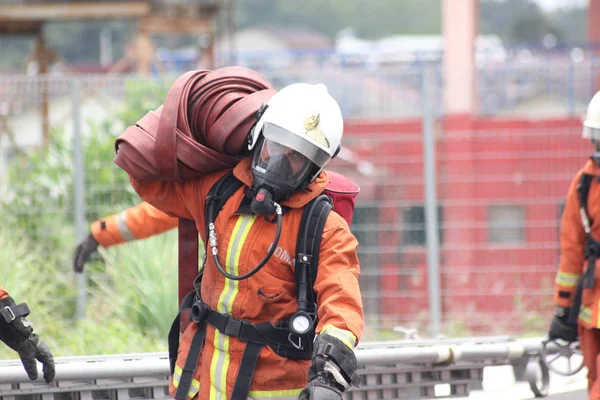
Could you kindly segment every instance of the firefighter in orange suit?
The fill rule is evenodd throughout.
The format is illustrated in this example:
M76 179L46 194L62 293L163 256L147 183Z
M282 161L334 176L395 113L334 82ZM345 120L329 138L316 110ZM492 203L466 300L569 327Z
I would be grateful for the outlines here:
M170 394L179 399L291 399L338 400L349 386L358 384L356 359L354 349L363 331L364 319L358 282L359 268L356 240L345 221L336 213L329 213L322 233L316 280L310 283L316 294L317 314L315 329L317 335L309 354L302 353L308 344L293 341L292 328L300 331L307 320L293 319L300 299L296 297L295 261L276 254L295 254L298 229L304 206L323 191L328 181L324 168L340 149L344 123L339 107L324 85L294 84L282 89L267 102L250 134L249 145L252 155L242 160L233 170L233 176L243 184L228 199L213 220L204 220L208 191L228 172L220 172L190 181L141 181L131 178L132 185L142 199L172 216L194 220L204 242L208 244L202 279L196 290L192 312L194 319L181 336L170 384ZM271 335L275 328L287 332L283 341ZM268 345L270 340L281 345Z
M33 333L33 325L25 318L30 312L28 306L24 303L17 305L7 291L0 285L0 340L18 353L22 363L28 376L32 380L38 379L38 373L36 360L43 364L43 379L49 384L54 378L55 370L53 356L45 342L40 339L38 335Z
M556 307L555 315L551 323L549 334L550 339L560 339L570 342L579 340L588 374L589 399L600 400L600 380L598 376L600 369L600 266L598 260L600 256L600 173L600 91L590 101L584 125L582 137L592 140L595 149L594 153L572 180L567 195L565 207L561 221L560 241L561 249L560 263L556 278L556 283L554 296Z

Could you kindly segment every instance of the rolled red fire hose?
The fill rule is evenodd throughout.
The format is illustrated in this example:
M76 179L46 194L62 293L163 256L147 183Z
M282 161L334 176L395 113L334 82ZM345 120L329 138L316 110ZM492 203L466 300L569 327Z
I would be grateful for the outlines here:
M256 115L261 105L276 93L269 81L257 72L243 67L223 67L213 71L202 70L191 71L180 76L170 88L163 105L156 110L149 112L133 126L128 127L116 141L116 156L114 161L131 176L139 180L187 180L232 167L247 154L247 137L256 120Z

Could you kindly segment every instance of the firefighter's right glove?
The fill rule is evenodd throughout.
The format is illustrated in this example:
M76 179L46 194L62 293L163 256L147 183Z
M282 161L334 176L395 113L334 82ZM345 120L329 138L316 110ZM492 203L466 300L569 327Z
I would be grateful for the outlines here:
M551 339L560 339L569 342L574 342L578 340L578 336L577 325L571 324L568 321L570 309L566 308L557 307L554 316L550 325L548 336Z
M33 333L33 325L24 318L29 314L29 309L25 303L16 305L11 297L0 299L0 340L7 344L9 347L18 353L25 370L29 378L32 380L38 379L38 372L36 360L42 363L43 376L45 381L49 383L54 379L55 373L55 368L53 356L46 343L40 339L38 335Z
M330 335L325 334L317 336L314 347L312 364L309 369L309 382L299 395L298 400L342 400L342 394L350 385L359 386L361 380L356 373L357 365L356 357L353 350L348 347L340 340Z
M83 271L84 265L90 258L92 254L96 251L98 247L98 243L95 239L91 233L87 237L78 243L75 249L73 257L73 269L75 273L80 273Z

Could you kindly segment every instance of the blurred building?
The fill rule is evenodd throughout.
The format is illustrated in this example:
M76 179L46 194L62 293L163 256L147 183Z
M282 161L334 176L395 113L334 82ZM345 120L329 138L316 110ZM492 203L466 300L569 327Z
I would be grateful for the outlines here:
M333 41L327 35L305 27L261 27L257 26L242 30L236 32L231 39L223 38L217 42L217 56L221 64L229 64L233 63L247 66L259 70L285 68L298 68L307 67L306 63L322 61L328 57L334 49Z
M345 29L338 34L335 47L336 56L350 63L354 62L363 63L373 68L392 63L441 61L445 47L445 38L441 35L396 35L384 37L376 40L367 40L356 37L352 29ZM478 35L475 42L475 50L476 58L503 62L506 58L507 52L500 38L495 35Z

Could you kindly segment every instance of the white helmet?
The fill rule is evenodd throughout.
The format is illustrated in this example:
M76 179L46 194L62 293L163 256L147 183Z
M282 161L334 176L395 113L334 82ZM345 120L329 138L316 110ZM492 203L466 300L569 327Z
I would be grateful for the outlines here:
M323 170L330 160L336 156L340 149L343 132L343 120L340 108L335 99L328 93L327 88L324 84L295 83L284 87L269 100L260 112L259 118L249 137L248 149L252 150L258 142L261 135L266 139L288 147L302 154L319 168L311 178L312 181Z
M586 117L583 123L583 133L581 137L594 140L600 140L600 91L594 95L589 104L587 110Z

